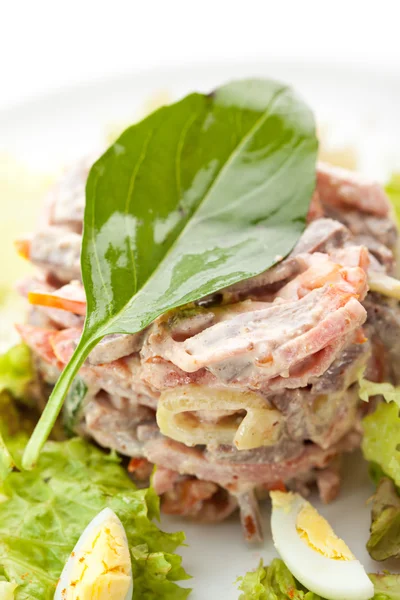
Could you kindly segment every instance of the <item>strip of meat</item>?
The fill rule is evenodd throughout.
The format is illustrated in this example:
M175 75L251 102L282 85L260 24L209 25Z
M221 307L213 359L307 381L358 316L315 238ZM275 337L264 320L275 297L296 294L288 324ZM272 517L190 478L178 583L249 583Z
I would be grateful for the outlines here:
M367 290L366 285L365 272L369 265L369 259L368 252L365 248L361 247L350 246L349 248L333 250L331 255L317 252L312 254L303 255L304 263L307 267L305 271L295 277L278 291L277 299L282 300L293 300L300 299L313 290L319 288L328 283L332 285L344 281L351 283L354 287L355 294L359 297L365 297ZM343 266L351 267L343 270Z
M19 287L28 297L30 302L36 306L58 324L70 329L83 326L83 319L76 315L86 315L86 298L83 286L79 281L74 281L56 290L46 283L34 280L29 283L25 283ZM104 337L90 353L88 360L91 364L96 365L110 362L139 351L142 345L144 332L140 332L132 335L115 334ZM74 334L71 339L72 344L70 348L71 355L76 346L76 342L79 336Z
M338 443L328 449L324 450L313 444L304 447L303 452L292 460L266 463L236 462L238 463L216 460L196 448L189 448L177 442L164 438L153 439L146 443L144 449L145 456L149 461L166 467L183 474L194 475L200 479L216 483L228 489L233 493L243 492L255 486L266 485L271 489L282 482L287 482L299 475L307 472L312 468L322 469L326 467L333 457L340 453L350 451L359 446L360 440L360 435L352 432Z
M298 301L266 305L265 309L238 315L229 320L218 323L182 343L177 343L167 337L160 343L160 333L149 339L149 350L154 354L166 358L186 372L192 372L205 367L210 370L214 364L230 359L243 357L243 363L237 366L242 370L252 364L262 372L262 378L266 380L286 372L297 363L359 327L364 321L366 316L365 311L353 296L359 292L347 282L336 284L326 284L321 288L314 290ZM358 275L365 284L365 274L359 269Z
M341 481L340 476L340 465L334 463L338 462L334 460L330 466L316 474L316 480L318 489L321 500L326 504L328 504L334 500L339 494Z
M143 444L137 440L137 429L139 425L150 424L155 421L154 411L144 406L134 405L126 399L119 399L119 402L123 402L123 406L119 408L115 407L106 393L100 393L97 397L90 401L86 406L84 410L84 430L100 445L106 448L112 448L124 455L135 457L143 455Z
M313 195L311 199L309 210L307 216L307 223L311 222L322 217L323 217L323 208L320 199L319 195L318 190L315 190Z
M125 397L152 408L156 408L158 395L140 378L140 362L138 354L133 354L128 357L119 359L99 366L92 366L86 362L79 372L92 394L102 388L113 396ZM43 329L28 325L18 325L18 330L23 340L28 344L32 351L45 361L61 370L70 359L81 334L81 329L65 329L61 331Z
M253 489L237 494L236 497L238 501L240 513L240 517L245 539L248 542L253 543L262 542L263 538L261 519L258 502L255 493L254 489Z
M294 255L307 253L322 252L330 253L335 248L340 248L350 241L351 237L351 233L343 224L336 220L329 218L321 218L310 223L297 243L292 253Z
M168 468L160 466L155 471L152 482L153 487L157 495L161 495L168 491L172 489L180 477L179 473Z
M364 303L368 316L366 326L367 335L371 338L374 364L368 367L373 370L368 374L368 378L378 381L390 381L396 385L400 384L400 364L399 360L400 346L400 310L396 302L384 299L380 294L370 293L367 297Z
M119 359L130 355L139 351L143 342L144 331L137 334L128 335L122 334L114 334L104 337L99 343L91 352L88 358L88 362L93 365L99 365L115 361Z
M192 518L199 522L210 523L221 521L225 519L237 509L237 502L235 498L225 490L213 483L199 480L195 478L191 478L178 476L173 485L162 496L161 504L163 512L167 514L179 515Z
M62 363L57 358L51 343L52 339L57 332L55 329L44 329L30 325L21 325L17 324L16 328L22 339L31 349L37 355L46 362L62 369Z
M78 161L73 165L66 169L64 173L50 191L47 199L48 211L48 224L62 225L75 228L78 232L82 230L85 202L85 192L86 182L89 171L97 156L90 155Z
M44 279L34 278L28 278L18 283L17 288L20 294L28 298L30 295L38 293L45 298L51 298L54 296L56 300L60 292L60 298L64 297L68 299L72 296L75 301L77 294L77 288L84 288L77 282L73 282L64 286L58 291ZM36 310L44 315L57 326L64 328L70 328L83 327L83 317L68 310L64 310L60 308L54 308L55 303L50 303L36 306Z
M396 226L390 217L381 217L363 214L361 218L359 211L346 208L333 207L328 205L324 205L325 214L333 219L344 224L352 232L354 243L366 246L372 255L390 272L393 270L394 262L393 252L396 246L397 236L398 235Z
M377 183L361 176L360 174L320 162L317 167L317 189L323 203L335 206L346 206L354 208L361 212L367 213L379 216L388 216L390 207L389 201L382 187Z
M304 254L318 252L329 252L335 248L341 247L351 239L351 232L339 222L328 218L320 218L310 223L304 232L290 256L273 267L255 277L240 282L222 290L223 295L232 303L244 298L260 297L263 292L273 292L277 290L270 287L286 281L304 271L309 266L304 260Z
M24 243L29 249L29 260L35 265L47 272L52 274L58 280L62 282L68 283L72 280L81 280L80 263L81 235L68 229L54 226L42 230L36 233L32 238L19 240L18 243Z

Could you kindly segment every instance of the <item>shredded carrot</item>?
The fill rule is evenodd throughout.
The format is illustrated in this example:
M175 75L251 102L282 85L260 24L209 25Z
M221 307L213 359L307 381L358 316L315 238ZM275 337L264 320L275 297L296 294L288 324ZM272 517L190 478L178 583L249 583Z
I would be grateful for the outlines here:
M29 260L30 254L30 249L31 245L29 240L25 239L21 239L19 240L15 240L14 244L17 252L21 257L27 260Z
M60 309L80 315L86 315L86 303L81 301L64 298L45 292L30 292L28 295L28 300L30 304Z
M286 486L283 481L278 481L272 484L267 484L263 487L269 491L276 491L287 492L287 490Z
M131 458L127 469L129 473L133 473L139 468L147 463L147 459L137 458Z

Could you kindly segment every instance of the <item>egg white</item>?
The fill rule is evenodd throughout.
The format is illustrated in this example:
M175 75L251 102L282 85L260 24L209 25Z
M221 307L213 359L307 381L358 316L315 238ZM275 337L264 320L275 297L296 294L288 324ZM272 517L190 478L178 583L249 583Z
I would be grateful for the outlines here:
M68 588L71 582L75 566L82 548L88 540L94 537L96 532L106 523L112 521L117 523L126 546L128 549L128 543L124 527L116 514L110 508L105 508L90 522L81 535L64 567L58 583L54 597L54 600L65 600L65 595L62 591ZM133 592L133 582L132 571L130 571L131 582L127 594L123 600L131 600Z
M329 600L368 600L374 596L374 590L373 585L360 562L356 559L347 561L330 558L321 554L310 546L300 537L296 527L297 516L300 510L306 505L307 501L297 494L294 494L292 503L285 505L274 505L271 518L271 525L274 544L283 561L297 580L309 590Z

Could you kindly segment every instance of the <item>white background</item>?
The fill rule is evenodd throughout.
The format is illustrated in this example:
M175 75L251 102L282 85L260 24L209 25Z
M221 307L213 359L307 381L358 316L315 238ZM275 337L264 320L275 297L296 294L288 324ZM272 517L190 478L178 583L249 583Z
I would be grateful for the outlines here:
M157 66L251 59L301 59L325 62L352 63L400 71L400 0L273 0L132 0L128 1L58 0L0 0L0 109L46 91L72 84L102 78L110 74L130 72Z

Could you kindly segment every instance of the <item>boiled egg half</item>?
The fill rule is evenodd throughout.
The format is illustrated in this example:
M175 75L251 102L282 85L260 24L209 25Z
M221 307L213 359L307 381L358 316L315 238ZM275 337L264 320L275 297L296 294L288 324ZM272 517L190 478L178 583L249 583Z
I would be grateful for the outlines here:
M270 493L272 501L272 510L271 525L274 544L283 561L297 580L310 591L320 595L328 600L368 600L374 596L374 590L373 585L360 562L356 559L343 540L336 535L329 524L316 510L311 504L298 494L274 491Z
M14 583L8 582L0 581L0 598L3 600L14 600L14 592L18 585Z
M63 570L56 589L54 600L123 600L131 600L133 591L133 581L130 555L128 543L124 528L119 518L111 509L107 508L102 511L91 521L82 534L68 560Z

